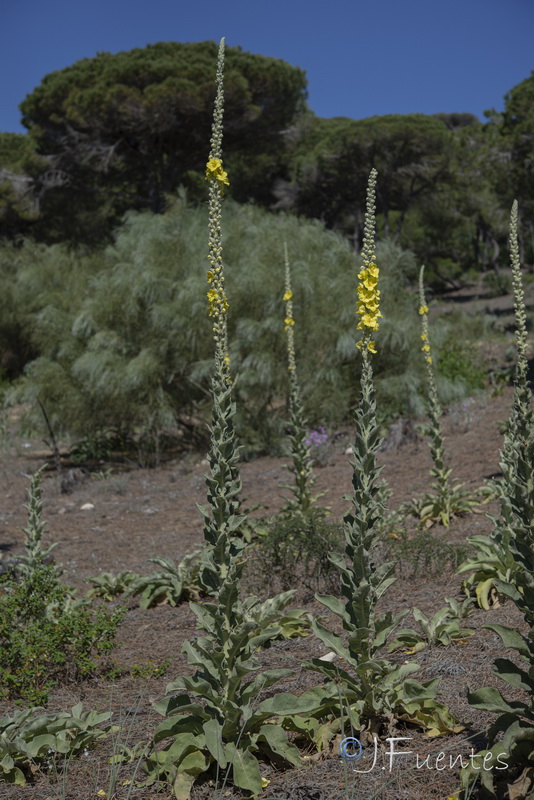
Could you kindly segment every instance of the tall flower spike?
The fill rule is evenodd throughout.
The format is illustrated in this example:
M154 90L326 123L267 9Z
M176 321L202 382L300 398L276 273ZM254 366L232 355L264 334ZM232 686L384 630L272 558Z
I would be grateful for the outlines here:
M285 275L285 292L283 296L285 307L285 314L284 327L287 338L287 345L288 367L290 383L289 400L289 446L292 464L287 467L294 477L294 484L282 486L291 490L292 496L285 504L283 511L291 512L296 510L305 514L311 510L317 497L312 497L311 492L316 479L313 473L309 444L307 444L306 423L304 416L298 379L294 340L293 293L291 283L291 273L287 245L284 241ZM315 508L317 512L321 513L321 509Z
M377 353L375 343L372 338L379 328L379 319L382 315L379 309L380 292L378 288L379 270L376 264L375 243L375 192L377 172L373 167L370 174L367 189L367 200L364 227L364 241L362 255L363 265L358 274L359 282L357 289L357 312L360 319L356 328L363 331L363 338L357 342L357 347L373 354Z
M207 273L208 288L207 295L209 316L213 318L213 333L215 345L215 369L222 374L227 385L231 382L227 335L227 320L228 302L224 289L224 275L222 255L221 206L224 185L229 185L227 173L223 170L222 161L223 114L224 102L223 81L224 71L224 38L220 41L216 78L216 95L209 157L206 168L206 178L209 182L209 248L208 257L210 268Z
M441 424L442 409L439 401L434 374L432 354L429 335L428 312L424 289L424 267L421 267L419 279L419 311L422 327L421 339L422 343L421 348L426 362L428 392L427 397L428 413L430 422L429 429L430 440L429 444L433 465L430 474L436 480L431 484L437 493L426 493L418 507L417 512L422 520L437 520L447 527L455 514L472 510L477 503L476 495L462 488L463 484L451 479L451 469L446 467L444 442Z
M515 314L517 360L514 381L514 398L501 454L501 465L506 489L501 496L501 507L502 529L509 529L504 538L514 535L514 528L529 528L527 506L534 503L532 497L527 501L529 493L523 485L523 497L521 502L519 486L526 481L526 473L520 469L519 463L528 464L530 460L528 453L534 446L534 421L531 403L532 393L528 376L526 313L518 243L518 203L514 201L511 209L509 239ZM497 536L502 535L497 530Z
M446 498L451 494L449 479L451 470L446 468L444 457L444 444L441 424L442 410L438 397L433 367L433 362L429 337L428 312L424 288L424 266L420 268L419 283L419 313L421 317L422 331L421 336L422 344L421 349L424 355L427 370L428 400L428 410L430 421L429 431L430 435L430 449L434 466L430 473L436 480L437 497L441 499L441 504L445 510L447 506ZM449 525L450 515L447 509L441 515L441 520L445 525Z
M209 314L213 321L214 353L214 371L212 381L213 405L210 448L208 454L211 475L206 476L209 509L201 507L204 518L204 536L207 544L202 561L200 577L206 591L216 596L227 591L226 581L236 582L241 566L238 558L243 547L238 531L241 522L239 493L241 489L237 446L233 421L235 413L235 406L231 394L230 363L227 340L227 318L228 304L224 289L221 225L221 204L223 183L218 175L221 167L221 153L223 129L223 109L224 39L220 41L216 77L216 94L210 152L207 169L210 176L209 191L209 256L210 268L207 274Z
M510 248L516 329L517 361L515 383L515 397L514 402L517 408L517 416L521 418L528 428L532 424L531 391L528 379L528 362L526 353L527 345L526 311L519 253L518 234L518 205L515 199L511 211L509 244Z
M441 434L441 426L440 419L442 415L442 411L438 397L432 363L433 365L429 335L428 314L429 310L426 300L424 288L424 266L420 268L419 281L419 314L421 317L421 324L422 328L421 339L422 343L421 350L423 352L427 369L428 393L429 411L432 425L438 432L440 459L443 457L443 442Z
M294 340L293 296L291 281L291 273L287 247L287 243L284 241L285 279L285 292L283 296L283 300L285 304L285 314L284 327L287 337L288 369L290 373L291 389L291 395L293 395L295 390L298 386L296 372L296 362Z

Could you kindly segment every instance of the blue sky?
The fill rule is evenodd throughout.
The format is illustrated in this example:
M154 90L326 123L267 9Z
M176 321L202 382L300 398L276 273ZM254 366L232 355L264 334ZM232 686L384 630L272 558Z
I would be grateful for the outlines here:
M485 108L503 108L503 96L510 88L529 76L533 68L534 0L39 0L0 0L0 28L3 37L0 52L0 131L22 131L18 103L39 84L44 75L102 51L116 52L160 41L200 41L225 36L228 46L240 45L250 52L281 58L304 69L308 76L309 105L317 115L359 118L394 113L471 112L482 118Z

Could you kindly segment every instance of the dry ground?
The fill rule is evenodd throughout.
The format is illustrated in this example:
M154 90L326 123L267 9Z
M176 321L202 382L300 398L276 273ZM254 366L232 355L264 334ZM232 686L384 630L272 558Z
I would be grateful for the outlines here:
M195 503L205 501L204 473L208 465L201 458L190 455L155 469L95 474L67 495L61 494L54 473L48 473L43 484L48 540L60 542L55 552L69 583L86 590L84 579L102 572L130 569L140 572L152 571L147 559L158 554L178 560L202 542L202 523ZM134 599L129 604L113 658L124 674L113 680L101 677L82 684L62 686L52 693L48 706L49 711L65 710L81 700L87 709L112 710L114 722L123 724L121 740L128 744L148 738L160 720L151 703L163 696L167 681L189 669L180 651L183 641L195 635L195 622L187 604L141 611ZM522 621L511 602L501 607L488 612L477 610L466 623L477 631L467 643L446 648L432 647L417 654L421 680L440 676L442 698L465 727L464 733L431 741L412 728L403 734L412 738L408 747L422 757L432 753L431 766L440 750L466 755L483 744L482 732L492 717L472 710L466 702L466 689L499 684L491 669L493 657L503 654L499 637L482 627L488 620L522 627ZM265 772L272 781L263 796L288 800L388 799L445 800L458 785L456 769L414 768L412 759L398 759L391 773L378 767L366 775L355 776L345 770L337 752L317 760L309 757L302 768L284 773ZM444 418L448 460L458 478L473 490L497 472L501 439L497 424L508 417L511 395L508 390L497 396L482 395L471 404L468 416L462 409L450 409ZM8 557L22 550L27 478L42 462L45 453L40 442L11 438L0 452L1 507L0 512L0 547ZM37 774L33 784L19 789L0 784L1 800L89 800L108 790L110 777L107 761L117 743L107 741L85 756L66 764L64 773L54 777ZM400 578L390 590L385 604L398 610L417 606L429 615L444 605L444 597L460 597L461 578L438 556L434 557L429 543L430 563L423 575L414 573L413 564L400 564ZM384 476L394 491L392 505L409 499L428 488L430 459L427 443L421 439L403 444L397 451L380 453ZM264 504L272 514L280 507L283 491L278 487L288 479L284 459L262 458L241 467L246 505ZM336 443L327 466L317 469L317 489L326 492L321 502L331 507L332 515L339 519L347 505L341 496L351 488L351 471L346 453L349 434ZM262 654L262 662L269 667L292 665L296 672L283 689L297 692L319 681L299 668L300 659L324 653L324 646L312 637L276 643ZM433 528L428 534L453 544L464 543L468 535L491 532L491 524L483 512L456 520L449 529ZM131 766L121 769L114 799L170 798L167 790L135 789L123 784L131 775ZM131 676L131 666L170 661L165 677L139 679ZM321 607L300 590L295 603L321 614ZM206 785L195 788L194 799L214 797L213 787ZM260 574L256 572L247 579L257 593L264 593ZM238 797L230 788L225 790L224 797ZM89 502L94 508L81 510ZM0 714L11 709L5 704Z

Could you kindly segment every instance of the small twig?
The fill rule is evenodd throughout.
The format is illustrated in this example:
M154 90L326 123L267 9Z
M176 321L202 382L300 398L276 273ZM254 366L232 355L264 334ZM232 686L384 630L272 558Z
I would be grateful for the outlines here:
M45 444L50 447L53 453L59 484L61 485L63 470L62 471L61 457L59 447L46 411L42 403L38 397L37 402L42 412L50 437L50 443L45 440Z

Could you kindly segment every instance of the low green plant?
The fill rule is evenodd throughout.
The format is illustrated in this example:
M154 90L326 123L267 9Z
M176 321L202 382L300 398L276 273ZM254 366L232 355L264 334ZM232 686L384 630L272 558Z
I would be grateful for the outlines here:
M28 492L29 502L25 507L28 513L28 519L27 526L22 530L25 535L24 547L26 553L17 557L15 571L19 575L28 576L38 567L51 560L50 554L59 543L55 542L43 548L42 540L46 524L43 520L42 515L43 507L42 503L41 480L43 467L32 475ZM60 568L54 567L55 574L60 575Z
M141 577L139 574L129 570L124 570L118 573L108 572L103 572L92 578L86 579L86 582L91 584L91 588L87 592L88 597L97 597L106 601L110 601L123 594L127 594L130 590L135 582Z
M35 703L45 703L52 687L63 679L78 680L94 673L97 668L96 659L110 652L113 647L116 631L124 615L121 609L109 614L101 609L93 611L88 608L86 599L76 599L72 590L61 581L57 568L44 562L53 546L42 548L42 536L45 526L42 516L42 504L40 488L40 472L32 477L29 489L28 524L24 531L26 535L26 555L17 559L17 570L6 573L0 586L0 668L4 674L0 696Z
M258 602L257 598L253 598L255 602L244 609L244 621L255 623L259 629L265 626L267 619L273 626L273 633L270 639L266 639L265 646L269 646L271 642L280 639L288 639L309 636L310 623L305 609L287 609L294 596L294 590L289 590L267 600Z
M472 550L471 545L450 543L426 530L418 530L412 533L403 528L401 524L397 524L389 533L384 547L387 558L396 560L398 573L402 575L406 573L414 577L425 576L443 572L448 566L454 572ZM401 521L405 516L404 508L398 516Z
M256 580L269 587L275 586L284 591L294 588L296 579L302 587L313 592L325 587L334 592L339 589L339 574L329 557L332 552L343 552L343 537L340 525L331 521L320 513L316 513L312 510L306 515L297 513L289 514L285 512L260 522L257 526L259 533L256 545L250 557L250 566Z
M447 527L456 516L469 513L475 510L481 504L474 494L463 489L463 484L458 483L451 485L440 484L439 479L431 484L436 493L426 493L423 497L414 499L407 505L407 509L423 523L429 525L438 522ZM434 477L439 468L430 470ZM451 470L446 470L449 474Z
M143 664L133 664L130 671L132 676L132 677L151 678L156 678L164 676L168 670L171 662L170 659L166 659L160 663L156 663L149 661Z
M472 346L468 346L453 334L444 341L439 350L439 371L441 376L447 378L450 382L462 383L465 387L466 392L474 392L482 390L485 384L486 372Z
M474 601L471 597L466 597L461 600L454 598L445 598L451 612L450 614L458 619L463 619L471 615L474 611L473 605Z
M72 447L69 454L70 460L75 464L82 464L95 461L100 463L111 459L114 453L120 453L131 452L134 448L134 443L129 435L116 430L106 430L90 434L79 439ZM97 476L105 474L102 470ZM109 474L109 470L104 471Z
M474 631L460 627L458 618L454 615L449 605L439 610L430 618L417 608L413 608L412 612L415 620L419 625L421 630L407 629L401 629L396 632L396 637L387 649L391 652L403 648L410 654L414 654L428 646L437 645L447 646L452 643L463 642L468 636L473 635Z
M499 539L481 535L468 537L469 544L476 548L476 554L465 560L458 568L457 574L470 573L463 582L462 587L468 596L474 596L479 607L486 610L498 604L498 595L497 584L501 581L510 582L515 568L515 559L512 551Z
M1 696L33 703L45 703L50 690L63 680L80 680L94 673L97 668L97 660L112 650L117 629L123 617L122 609L110 614L100 608L93 612L83 605L76 605L69 589L59 581L52 567L41 565L18 581L2 585L0 596L0 667L3 673Z
M162 568L148 575L138 576L129 583L128 594L135 596L140 595L140 608L145 609L162 604L176 605L198 595L199 589L198 579L199 561L199 550L187 555L178 563L167 557L153 557L148 560Z
M95 742L108 736L113 729L107 721L112 717L111 712L84 711L82 703L72 707L71 712L61 712L56 714L42 713L43 708L35 707L17 712L12 716L0 717L0 780L22 787L32 776L36 767L49 770L59 763L59 755L62 760L75 756L91 747Z

